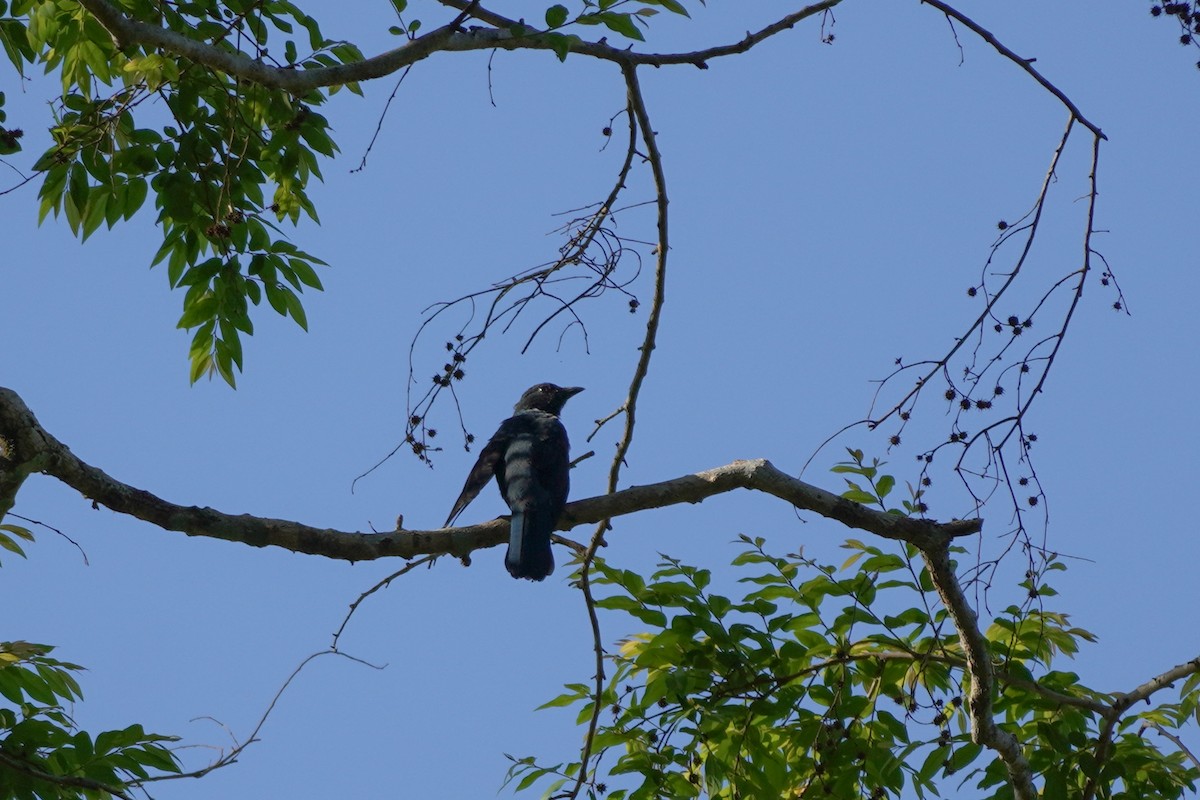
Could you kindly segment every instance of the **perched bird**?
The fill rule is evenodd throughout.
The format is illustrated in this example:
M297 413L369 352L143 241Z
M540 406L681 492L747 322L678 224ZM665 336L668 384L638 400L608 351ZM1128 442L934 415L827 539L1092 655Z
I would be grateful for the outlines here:
M552 573L554 565L550 538L562 513L569 492L569 439L558 417L569 398L582 391L582 387L561 387L544 382L525 391L514 408L515 414L503 422L481 452L445 524L448 528L494 475L503 498L511 510L510 538L504 565L513 577L540 581Z

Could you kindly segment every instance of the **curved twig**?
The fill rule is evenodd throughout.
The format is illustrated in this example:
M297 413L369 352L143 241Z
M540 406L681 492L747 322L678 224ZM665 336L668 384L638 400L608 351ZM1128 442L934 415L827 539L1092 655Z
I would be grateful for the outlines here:
M1001 42L989 31L956 9L941 0L919 0L923 4L927 4L939 10L949 19L954 19L971 30L1000 53L1034 78L1040 85L1054 96L1070 111L1071 115L1100 139L1107 139L1101 129L1086 118L1075 104L1057 87L1040 73L1033 65L1034 59L1021 57Z
M617 490L620 472L634 437L637 401L648 370L655 344L665 298L667 257L669 249L668 226L668 210L669 202L661 157L634 65L622 63L622 71L626 85L631 121L631 134L634 128L639 129L653 177L657 215L657 229L655 283L643 341L626 398L621 407L625 420L623 434L617 445L609 471L607 495L612 496ZM590 569L598 548L604 544L604 534L611 524L608 517L599 520L582 560L579 585L584 598L593 638L596 671L592 714L582 748L580 760L581 767L574 786L565 796L573 799L578 796L589 776L588 767L602 707L604 672L604 650L594 598L591 590Z

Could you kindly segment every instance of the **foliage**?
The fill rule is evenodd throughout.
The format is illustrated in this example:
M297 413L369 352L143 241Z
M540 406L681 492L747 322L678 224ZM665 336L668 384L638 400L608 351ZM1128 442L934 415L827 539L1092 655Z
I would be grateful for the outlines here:
M508 775L520 790L543 784L550 796L577 782L591 796L648 797L939 797L967 785L991 798L1012 797L1006 763L971 739L970 676L964 648L916 546L845 542L849 556L840 566L769 552L764 539L742 537L746 549L734 560L744 591L720 594L709 571L666 556L649 578L596 559L591 581L608 591L595 606L631 618L641 629L621 642L600 692L580 682L545 705L577 708L581 724L605 712L584 757L549 767L532 758L515 759ZM263 303L305 328L304 289L322 289L320 259L289 242L284 225L319 220L309 183L339 151L321 109L341 87L359 93L352 80L296 92L240 77L155 45L117 41L84 4L70 0L0 0L0 45L19 76L35 65L60 78L61 94L53 103L49 143L32 166L39 188L39 220L61 217L80 240L129 220L152 200L162 241L151 261L183 295L178 327L192 331L190 379L216 374L233 386L244 363L242 336L255 332L251 308ZM1047 798L1173 798L1195 790L1200 771L1171 733L1200 720L1200 672L1189 672L1176 697L1132 710L1123 697L1093 691L1058 663L1095 637L1044 604L1056 594L1045 577L1065 568L1054 554L1042 553L1020 584L1026 599L999 612L985 631L997 677L996 720L1018 740ZM163 737L134 726L92 735L77 727L67 708L81 697L76 665L50 658L52 647L5 641L0 655L0 798L102 797L180 770ZM116 0L117 11L178 40L250 62L299 74L364 61L357 45L327 38L316 20L288 0L199 0L171 5L145 0ZM593 33L640 43L659 10L689 16L681 0L583 0L547 6L538 24L492 18L488 32L550 50L562 61ZM846 478L844 499L900 515L923 516L924 473L897 508L890 505L897 480L857 449L832 470ZM1193 3L1152 5L1152 13L1178 19L1181 45L1194 44L1200 21ZM631 159L639 126L652 168L658 158L629 67ZM404 0L392 0L402 47L428 37ZM0 157L19 153L27 142L22 128L10 127L0 92ZM964 411L989 409L993 400L948 386L946 398ZM0 549L23 556L24 527L1 525ZM993 325L1015 337L1033 323L1015 316ZM889 413L906 422L914 394L906 394ZM985 368L970 380L999 398L1002 385L981 383ZM1077 292L1081 292L1091 248L1086 238ZM980 285L989 309L1000 294ZM448 364L439 380L448 385L457 367ZM957 428L949 444L963 443L969 435ZM612 203L595 214L595 230Z
M96 18L78 3L61 0L0 0L0 41L11 65L22 75L33 63L61 76L61 96L53 103L52 142L33 165L41 180L39 219L63 216L72 231L85 242L102 224L110 228L133 217L152 197L163 239L151 265L165 264L168 284L184 291L178 327L194 331L190 349L190 380L217 373L232 386L244 363L242 337L255 332L250 307L263 303L307 329L307 318L300 296L306 288L323 289L316 268L327 262L290 244L279 224L320 219L308 191L311 178L322 179L321 161L338 153L327 118L317 111L342 85L296 94L233 77L157 48L134 45L118 46ZM270 66L304 71L360 61L364 56L355 44L325 38L317 20L288 0L218 2L214 0L165 5L147 0L123 0L120 12L231 54L247 53ZM519 36L542 37L562 59L581 38L563 29L597 27L640 42L649 19L661 9L688 16L679 0L587 0L574 12L557 3L546 10L544 32L520 26ZM408 2L392 0L400 24L389 29L395 35L413 39L421 28L421 20L406 17ZM24 131L0 127L0 156L19 152ZM0 93L0 124L5 120ZM356 83L344 87L359 94Z
M768 552L764 538L740 537L746 549L732 561L746 590L737 598L713 591L711 572L666 556L649 579L597 559L593 581L612 590L595 605L627 615L644 629L621 640L600 700L606 711L595 737L593 762L543 765L533 758L515 759L508 776L521 790L549 780L543 795L553 796L584 773L589 796L634 800L665 797L755 798L817 796L860 798L952 796L968 785L995 800L1013 797L1002 761L972 741L968 714L969 678L962 648L915 546L878 547L851 538L842 546L851 553L840 567L818 563L798 552L779 557ZM1076 673L1054 669L1055 660L1072 655L1094 636L1040 603L1055 593L1049 585L1025 585L1029 603L1004 609L986 630L1001 688L996 702L1000 723L1021 741L1048 798L1083 798L1091 780L1099 798L1176 798L1195 791L1200 770L1166 739L1150 740L1146 730L1174 731L1200 718L1200 677L1190 676L1173 702L1161 703L1120 720L1112 748L1102 745L1108 717L1100 712L1113 698L1082 686ZM895 482L852 450L852 460L834 469L864 476L869 488L852 483L844 495L879 504ZM579 682L543 706L577 708L580 725L591 719L595 700L591 686ZM1042 573L1064 570L1064 564L1051 554Z
M83 241L103 224L110 228L133 217L153 194L163 241L151 264L165 263L169 285L185 290L178 327L195 330L190 351L192 380L215 372L232 385L243 364L242 335L254 333L249 308L265 299L275 311L308 326L298 293L323 287L314 267L326 263L289 243L276 223L318 217L307 191L310 178L321 178L319 158L337 152L326 118L313 110L326 101L326 93L313 92L301 97L241 81L144 47L119 47L94 18L75 3L16 0L0 25L7 56L18 71L35 62L61 75L62 94L53 106L52 143L33 166L41 176L39 219L61 215ZM214 2L167 6L141 1L126 4L130 13L215 43L230 52L247 45L265 56L281 34L284 64L305 69L361 59L356 46L323 38L316 21L288 2L219 5ZM298 27L306 35L291 37Z
M122 792L131 782L146 779L153 773L179 773L179 765L173 753L162 744L176 738L146 732L141 725L131 725L123 729L103 731L95 736L78 728L66 707L83 698L75 674L84 668L51 657L53 647L22 641L0 642L0 738L0 800L23 800L84 797L99 798ZM0 544L15 552L21 552L6 532L27 540L33 539L26 529L4 524Z

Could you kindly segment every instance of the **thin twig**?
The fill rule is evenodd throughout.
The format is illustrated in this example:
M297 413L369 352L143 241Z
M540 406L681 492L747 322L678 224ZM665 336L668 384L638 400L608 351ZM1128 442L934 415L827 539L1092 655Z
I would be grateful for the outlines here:
M364 592L354 601L350 604L348 612L333 635L330 650L338 652L338 643L340 638L351 618L365 599L381 589L386 587L394 580L420 566L431 563L436 560L437 556L426 556L410 562L399 570L389 575Z
M401 85L411 70L411 66L404 69L397 81L384 106L381 112L374 132L365 150L357 168L351 170L352 173L357 173L365 169L368 157L374 146L381 132L383 124L389 109L396 96Z
M961 12L941 0L919 0L923 4L927 4L939 10L949 18L956 20L975 33L1000 53L1030 75L1044 88L1053 95L1070 111L1071 115L1100 139L1107 139L1099 127L1088 120L1066 94L1041 74L1033 65L1034 59L1022 58L1000 41L989 31Z
M151 776L134 782L138 785L154 782L177 780L183 778L199 778L234 763L245 749L259 741L258 735L268 719L285 691L305 667L317 658L328 655L335 655L377 670L384 668L361 659L336 650L323 650L309 655L293 670L274 695L247 739L207 766L191 772L166 775Z

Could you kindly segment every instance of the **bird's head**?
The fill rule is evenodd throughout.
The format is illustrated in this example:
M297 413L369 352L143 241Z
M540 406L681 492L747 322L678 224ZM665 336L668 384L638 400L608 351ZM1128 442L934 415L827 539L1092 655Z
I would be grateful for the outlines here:
M583 387L562 387L549 383L542 383L534 386L525 391L514 408L515 411L538 410L558 416L567 400L576 394L583 391Z

